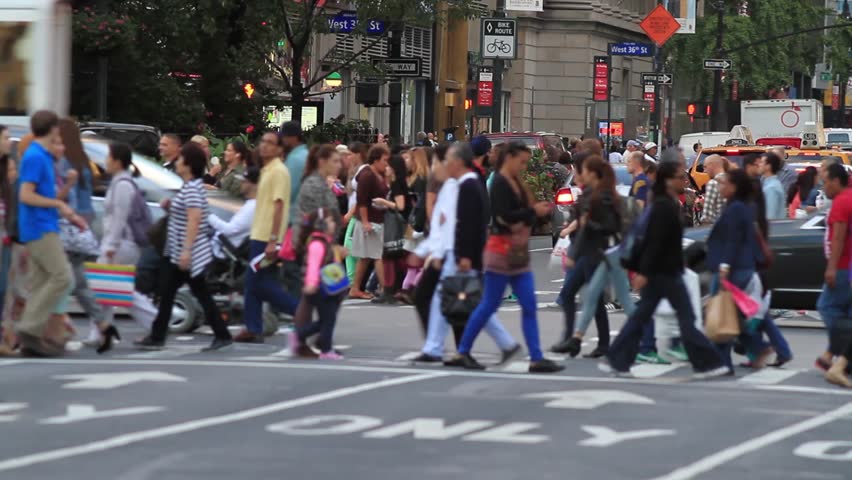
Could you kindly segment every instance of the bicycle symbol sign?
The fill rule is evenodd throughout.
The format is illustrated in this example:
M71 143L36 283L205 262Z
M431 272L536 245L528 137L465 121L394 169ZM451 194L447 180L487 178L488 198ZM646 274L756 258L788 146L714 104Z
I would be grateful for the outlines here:
M489 59L512 59L516 58L516 47L517 43L516 32L516 20L505 18L484 18L482 21L482 58Z

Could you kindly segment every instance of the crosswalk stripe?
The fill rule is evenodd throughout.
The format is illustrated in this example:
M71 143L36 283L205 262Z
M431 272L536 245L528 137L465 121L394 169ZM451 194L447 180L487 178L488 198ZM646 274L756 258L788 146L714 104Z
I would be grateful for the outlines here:
M631 368L631 373L637 378L653 378L661 376L687 365L684 363L679 363L677 364L666 365L652 364L637 364Z
M529 363L524 361L514 361L516 362L511 362L505 366L499 369L501 372L512 373L522 373L527 372L529 367Z
M771 368L765 368L753 373L745 376L737 380L738 382L756 385L767 385L776 384L788 379L805 370L790 369L792 370Z

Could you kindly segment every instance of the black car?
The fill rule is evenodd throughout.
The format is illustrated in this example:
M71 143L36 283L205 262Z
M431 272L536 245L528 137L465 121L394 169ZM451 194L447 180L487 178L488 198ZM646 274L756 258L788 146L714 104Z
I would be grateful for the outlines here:
M825 268L826 264L823 245L826 227L824 214L818 214L802 220L777 220L770 223L769 245L774 254L774 262L767 274L767 286L772 289L771 308L798 310L814 310L822 288ZM687 230L684 236L684 253L688 267L701 274L705 281L708 276L704 262L706 254L706 241L712 226Z
M156 128L151 126L143 125L102 122L87 122L80 124L80 130L83 136L91 134L128 144L137 152L148 157L156 157L158 154L158 149L161 132Z

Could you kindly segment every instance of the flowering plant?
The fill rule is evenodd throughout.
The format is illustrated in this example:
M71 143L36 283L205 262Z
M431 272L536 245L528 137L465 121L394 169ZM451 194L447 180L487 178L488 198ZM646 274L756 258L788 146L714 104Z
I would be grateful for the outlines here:
M105 53L123 46L133 41L134 33L133 24L126 18L117 18L112 15L99 12L87 6L74 11L73 22L73 29L74 43L87 53Z
M553 165L545 160L544 152L540 150L535 150L532 156L523 175L523 179L537 201L553 201L557 188L562 185L565 181L564 175L560 175Z

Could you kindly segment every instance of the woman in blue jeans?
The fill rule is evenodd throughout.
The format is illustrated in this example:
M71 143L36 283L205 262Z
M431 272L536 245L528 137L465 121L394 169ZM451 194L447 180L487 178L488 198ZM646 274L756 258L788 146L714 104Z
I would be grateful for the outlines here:
M721 287L721 280L726 279L740 289L746 289L754 276L759 261L763 255L757 242L758 229L754 212L749 204L753 195L752 181L743 170L734 170L720 177L719 187L720 192L727 202L722 214L714 225L707 242L707 268L714 276L711 293L715 295ZM761 346L759 336L744 331L742 339L751 356L755 357L754 366L759 368L765 366L766 360L772 349ZM731 353L732 341L718 345L724 364L733 372Z
M544 217L550 214L552 207L548 202L533 202L533 197L527 190L521 175L531 157L530 149L522 144L512 143L503 148L497 160L490 196L492 223L492 233L487 242L483 258L484 282L482 300L469 319L460 343L457 356L448 363L470 369L480 369L485 368L475 360L470 353L476 337L501 304L506 287L509 283L521 306L522 312L522 328L531 359L529 373L547 373L562 371L565 367L545 358L539 344L534 279L529 263L528 244L531 228L537 217Z
M594 313L599 338L597 347L586 357L599 358L606 354L609 347L609 325L601 293L609 272L615 274L618 300L624 305L628 315L633 311L626 274L618 265L618 271L606 268L608 264L606 251L617 243L617 236L622 230L622 219L617 205L618 194L615 188L615 175L612 167L599 156L593 155L584 162L582 179L586 187L579 219L581 228L566 258L566 264L572 268L566 275L565 286L560 294L566 321L566 336L574 335L552 348L554 352L568 353L573 357L579 353L583 336ZM594 290L594 294L585 296L583 313L583 321L577 331L573 329L576 314L575 295L582 285L589 281L589 288ZM594 273L604 267L603 273L592 283Z

